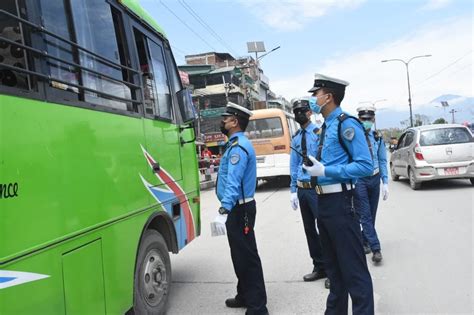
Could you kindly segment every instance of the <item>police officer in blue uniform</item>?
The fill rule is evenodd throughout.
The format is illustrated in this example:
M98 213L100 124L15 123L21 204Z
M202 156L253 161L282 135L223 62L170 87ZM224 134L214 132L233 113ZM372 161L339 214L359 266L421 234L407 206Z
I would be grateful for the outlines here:
M374 168L373 175L359 179L356 185L355 194L355 205L360 215L360 221L362 226L363 232L364 250L366 254L373 252L372 261L379 264L382 260L381 248L375 227L375 222L380 193L380 183L382 180L382 190L383 200L387 200L389 192L388 189L388 178L386 149L381 135L376 131L371 131L375 121L375 106L364 106L357 109L359 119L363 124L368 142L369 148L372 154Z
M269 314L266 306L267 300L262 267L257 248L254 230L256 211L256 204L254 198L256 183L256 156L252 144L244 134L252 112L245 108L236 104L228 103L219 129L229 138L222 157L218 174L216 189L217 196L221 204L218 212L222 216L227 216L225 222L234 270L238 279L237 294L234 298L230 298L225 301L226 307L247 307L246 314Z
M303 276L303 281L313 281L327 277L324 269L321 244L316 227L317 195L315 189L315 182L311 180L311 176L302 168L303 162L308 163L308 155L316 156L318 135L319 128L310 120L312 113L309 107L308 97L292 99L293 111L296 122L300 125L300 129L296 133L293 138L291 144L292 149L290 156L290 173L291 177L290 188L290 200L293 210L297 210L299 205L300 208L309 251L313 262L313 269L311 273Z
M354 185L357 179L371 175L373 171L373 165L363 128L357 118L351 117L342 111L340 104L343 99L348 82L316 73L313 87L308 91L313 94L309 101L311 110L316 113L321 112L325 119L319 140L316 158L310 156L313 166L302 165L312 176L317 176L318 210L317 220L325 263L326 272L330 281L330 291L327 301L327 306L325 314L348 314L348 293L351 297L353 314L374 314L373 287L364 252L358 216L354 206Z

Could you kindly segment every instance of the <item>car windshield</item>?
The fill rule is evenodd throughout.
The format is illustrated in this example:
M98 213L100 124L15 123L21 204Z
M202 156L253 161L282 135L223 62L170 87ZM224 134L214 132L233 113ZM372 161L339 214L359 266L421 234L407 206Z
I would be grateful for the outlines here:
M267 118L251 120L248 125L246 129L246 134L249 139L260 139L280 137L283 136L283 128L282 123L280 118L276 117L277 118Z
M464 128L444 128L440 129L437 129L422 131L420 137L420 146L427 146L440 145L451 144L466 143L471 141L471 136L468 131Z

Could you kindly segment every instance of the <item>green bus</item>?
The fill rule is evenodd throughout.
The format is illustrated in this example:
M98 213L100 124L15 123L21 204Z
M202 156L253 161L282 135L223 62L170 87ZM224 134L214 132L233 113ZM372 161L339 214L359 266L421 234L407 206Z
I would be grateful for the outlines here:
M195 117L189 92L183 88L169 42L161 28L139 5L137 0L1 0L0 5L0 314L159 314L165 311L171 283L170 252L177 253L200 234L200 205L199 178L193 125Z

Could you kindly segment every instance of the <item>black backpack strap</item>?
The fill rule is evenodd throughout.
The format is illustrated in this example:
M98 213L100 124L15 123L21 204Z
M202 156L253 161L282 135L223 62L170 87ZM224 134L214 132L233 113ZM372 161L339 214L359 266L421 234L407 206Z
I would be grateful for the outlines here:
M373 160L374 158L372 145L367 132L365 132L364 128L360 120L353 116L348 115L344 113L341 113L338 117L339 122L338 129L338 139L340 143L341 146L349 157L349 161L352 162L353 160L351 155L349 151L342 138L342 122L349 118L354 120L361 126L364 131L364 133L369 149L372 159Z

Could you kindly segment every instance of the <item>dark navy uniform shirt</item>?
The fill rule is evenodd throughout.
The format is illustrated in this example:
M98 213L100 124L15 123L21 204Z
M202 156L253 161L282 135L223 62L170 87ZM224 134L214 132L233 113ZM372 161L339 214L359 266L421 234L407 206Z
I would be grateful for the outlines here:
M256 157L254 149L251 143L243 132L237 132L231 136L226 145L226 148L221 160L218 173L217 187L216 188L217 196L223 207L230 211L238 202L241 199L254 197L256 185Z

